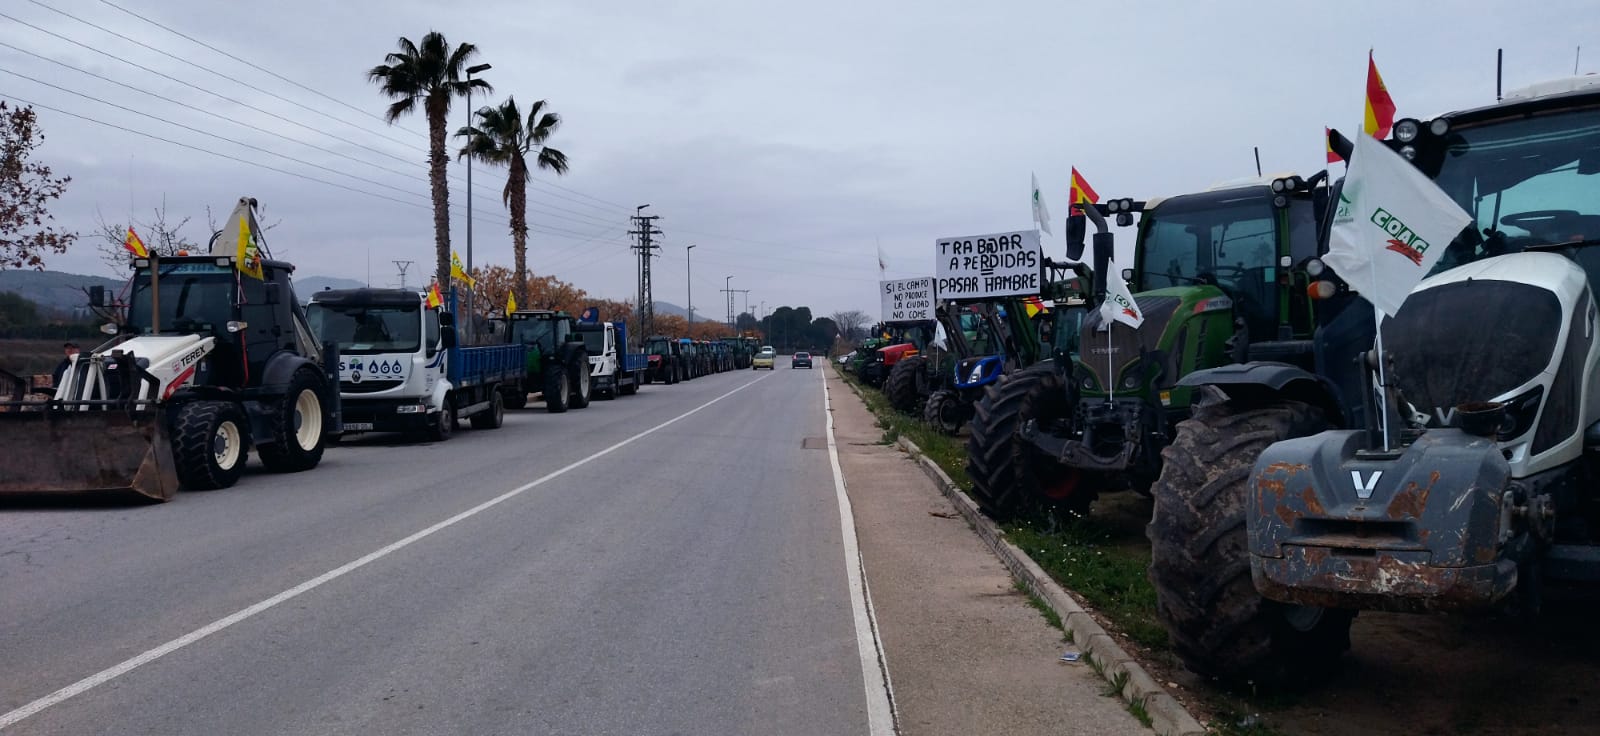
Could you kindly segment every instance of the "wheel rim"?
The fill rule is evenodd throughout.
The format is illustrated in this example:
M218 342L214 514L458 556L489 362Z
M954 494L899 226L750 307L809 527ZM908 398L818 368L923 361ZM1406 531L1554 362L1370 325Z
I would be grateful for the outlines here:
M579 393L582 398L587 399L591 392L591 387L590 374L586 369L579 372Z
M448 437L453 433L455 422L455 413L452 400L446 398L441 408L439 419L439 434L443 437Z
M1324 609L1320 607L1284 604L1281 609L1284 620L1295 631L1303 633L1313 630L1319 623L1324 614Z
M222 421L217 427L212 442L214 460L217 466L224 470L230 470L238 463L242 448L241 433L237 425L231 421Z
M567 376L564 374L560 376L557 393L560 401L566 401L570 394L570 384Z
M294 408L295 439L300 449L307 451L314 449L322 433L322 415L319 399L313 390L305 389L297 397Z

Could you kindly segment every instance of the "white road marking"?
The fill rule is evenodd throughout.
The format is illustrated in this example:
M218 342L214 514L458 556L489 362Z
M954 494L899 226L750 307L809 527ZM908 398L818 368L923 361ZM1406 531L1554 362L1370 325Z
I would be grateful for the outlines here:
M768 373L675 417L636 434L559 469L419 531L353 561L308 580L266 599L69 685L0 716L0 729L4 729L45 710L163 657L357 570L460 522L472 517L692 415L770 376Z
M825 371L822 381L828 450L840 514L842 536L858 649L864 682L870 736L891 736L897 733L897 716L893 703L893 693L886 659L881 642L860 554L851 504L848 496L837 448L828 386Z

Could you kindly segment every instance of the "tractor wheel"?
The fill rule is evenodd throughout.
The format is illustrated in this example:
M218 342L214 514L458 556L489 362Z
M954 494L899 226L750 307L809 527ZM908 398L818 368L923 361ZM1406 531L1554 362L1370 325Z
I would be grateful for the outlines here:
M567 367L553 361L546 365L544 372L544 386L543 390L547 411L551 413L561 413L567 411L570 392L569 383L569 372Z
M319 463L325 448L323 406L319 390L323 385L323 376L311 366L302 366L295 371L290 380L287 389L270 414L271 443L261 445L257 450L263 465L271 472L298 472L312 469Z
M519 378L511 389L504 392L503 401L504 408L512 410L519 410L525 408L528 402L528 393L522 385Z
M1080 515L1087 512L1095 494L1083 481L1083 472L1064 467L1018 440L1015 435L1028 419L1042 423L1067 416L1072 410L1061 379L1049 365L1036 367L1004 375L986 390L975 406L969 432L967 472L973 481L973 496L986 513L1000 519L1012 517L1032 508L1044 507L1070 515Z
M1246 520L1247 488L1256 460L1269 444L1289 438L1308 436L1327 428L1321 413L1306 404L1284 401L1248 410L1222 401L1200 405L1189 419L1178 424L1176 440L1163 451L1164 469L1152 488L1153 512L1146 533L1153 546L1149 573L1157 595L1157 613L1175 649L1190 670L1231 682L1306 684L1335 672L1340 657L1349 647L1349 630L1354 615L1351 611L1287 605L1263 599L1253 586L1248 554Z
M629 396L637 394L639 387L639 383L635 381L623 387L619 390L622 395Z
M947 436L956 436L965 422L965 409L958 394L950 389L941 389L930 394L925 405L923 418L925 423Z
M922 356L913 356L903 360L891 371L885 384L884 391L892 407L904 413L914 413L919 403L923 400L926 387L927 359Z
M587 352L579 351L574 353L575 366L569 381L572 390L568 403L572 408L581 409L589 406L592 398L592 379Z
M472 415L469 419L472 429L496 429L502 426L504 417L504 406L502 396L498 390L491 394L491 405L488 409Z
M453 435L458 423L454 397L447 394L435 419L426 429L424 433L428 441L441 442L449 440Z
M232 403L224 401L190 401L178 406L173 416L172 449L178 478L184 490L211 490L231 487L237 482L246 464L249 432L243 409Z

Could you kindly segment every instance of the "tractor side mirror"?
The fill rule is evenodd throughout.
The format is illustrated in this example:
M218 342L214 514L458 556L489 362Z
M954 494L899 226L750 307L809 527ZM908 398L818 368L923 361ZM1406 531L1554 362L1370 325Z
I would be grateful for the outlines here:
M106 306L105 301L105 287L96 285L89 288L89 296L90 306L98 308L102 308Z
M441 343L445 349L453 349L457 344L457 337L455 328L452 326L441 326L440 333Z
M441 311L439 314L439 321L441 326L448 326L453 327L455 324L455 318L453 313L446 311Z
M1067 258L1076 262L1081 260L1085 249L1085 237L1087 228L1086 217L1080 213L1075 213L1068 217L1066 227Z
M264 285L265 303L268 305L276 305L280 304L282 299L281 284L277 283L268 283Z

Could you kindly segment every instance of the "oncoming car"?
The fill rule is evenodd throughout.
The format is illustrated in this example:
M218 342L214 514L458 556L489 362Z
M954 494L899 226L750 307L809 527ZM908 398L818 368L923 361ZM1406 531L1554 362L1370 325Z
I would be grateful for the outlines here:
M763 368L771 370L775 368L776 350L770 346L762 346L752 361L752 370L757 370Z
M808 369L812 368L812 357L808 352L802 351L797 351L792 357L791 364L791 368L795 368L804 367Z

